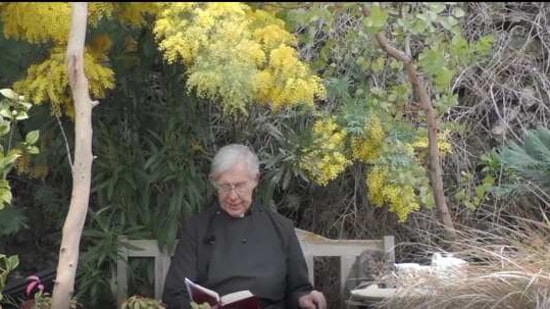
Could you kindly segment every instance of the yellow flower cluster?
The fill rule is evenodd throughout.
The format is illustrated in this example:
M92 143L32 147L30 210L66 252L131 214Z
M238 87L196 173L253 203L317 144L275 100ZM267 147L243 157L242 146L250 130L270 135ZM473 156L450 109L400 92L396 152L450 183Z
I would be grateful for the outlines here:
M273 24L254 30L253 37L255 41L260 43L267 50L272 50L282 45L292 45L296 44L296 39L289 33L284 30L284 25Z
M319 119L314 125L313 130L315 139L311 148L305 150L303 155L299 163L300 168L307 172L310 177L319 185L324 186L330 181L334 179L350 165L351 161L346 158L344 154L344 141L347 135L346 131L338 126L333 118Z
M169 63L173 63L181 59L185 65L190 66L197 61L199 49L207 49L209 43L209 35L214 36L219 36L219 32L225 32L230 34L231 38L226 38L224 43L235 43L235 37L243 30L243 25L245 21L245 5L238 3L212 3L201 5L194 2L179 2L175 3L164 3L155 23L154 32L159 41L159 49L164 52L164 56ZM242 14L231 15L230 12L239 11L240 8ZM227 52L231 52L233 46L227 45ZM227 26L235 26L238 28L228 30ZM220 20L220 24L216 28L216 18ZM223 15L222 7L228 13ZM212 52L223 53L223 50Z
M115 9L115 3L109 2L88 2L88 21L91 25L96 26L103 19L111 18Z
M254 79L254 88L256 95L256 99L262 104L269 104L273 110L277 111L279 109L297 104L304 104L312 106L316 98L324 98L326 94L325 89L320 78L310 73L308 67L298 59L296 50L282 44L281 46L271 51L269 64L266 69L257 74L262 77ZM264 84L267 80L268 84Z
M48 101L52 104L53 113L59 116L63 107L65 108L66 114L73 118L74 114L74 108L69 88L67 72L65 64L65 50L60 48L54 48L50 57L40 64L30 66L28 70L26 79L19 81L14 84L15 91L21 93L32 102L38 104ZM89 81L90 93L93 98L104 98L106 90L114 88L114 73L110 68L102 66L99 61L87 51L84 56L84 62L85 73Z
M60 115L63 108L71 118L74 112L66 71L65 61L66 46L70 28L71 8L70 3L58 2L12 2L8 3L0 3L0 16L3 23L4 35L8 38L20 39L32 43L53 43L53 47L50 53L50 57L41 63L29 67L27 77L23 80L15 83L13 87L35 103L51 102L53 113ZM111 69L100 64L108 61L106 55L112 44L108 36L104 35L97 35L91 41L85 54L85 71L90 87L90 93L93 98L104 98L106 90L114 88L114 74ZM158 13L159 5L153 2L128 3L90 2L89 7L89 23L95 27L102 19L116 17L122 22L130 25L139 26L146 23L143 17L146 13L153 14Z
M146 24L146 20L144 19L144 15L148 14L155 15L159 13L160 7L157 2L115 2L115 14L117 18L123 23L133 26L142 26Z
M88 20L91 25L96 26L103 19L109 19L116 15L117 20L129 26L142 26L146 24L146 20L144 19L144 15L149 14L153 15L157 14L160 8L159 4L155 2L89 2L88 10L89 12Z
M367 176L366 182L368 193L368 197L370 201L378 207L382 207L384 204L384 200L383 189L386 184L387 172L379 167L375 167L370 170Z
M367 181L366 181L369 199L375 206L382 207L387 203L391 212L395 213L398 217L399 222L403 222L407 220L409 214L420 209L417 196L414 191L414 188L409 184L400 184L392 183L389 177L396 171L391 171L387 168L375 167L367 173Z
M377 116L371 116L369 123L365 127L365 135L361 137L352 137L351 142L352 158L361 161L365 163L370 163L377 159L382 149L385 137L385 133L380 120Z
M245 111L245 107L253 102L269 105L275 110L288 106L299 104L312 105L315 99L325 97L325 90L319 77L312 74L304 63L299 60L296 50L291 46L296 43L296 39L284 29L284 23L270 13L260 10L253 10L244 3L188 3L164 3L154 27L154 32L166 60L171 63L181 61L186 65L189 76L187 83L188 89L195 89L200 97L216 99L220 98L227 111L238 110Z
M451 131L447 129L442 131L442 132L438 134L438 147L441 158L448 154L452 153L452 145L448 141L448 137ZM429 148L429 140L427 136L417 137L417 139L410 145L416 149L425 149Z
M33 43L44 43L52 41L56 45L62 45L66 43L69 35L71 12L71 5L67 2L5 2L0 4L0 16L3 22L4 37L24 40ZM116 3L108 2L90 2L88 7L89 15L89 23L93 26L97 26L100 20L106 18L110 18L115 15L119 21L129 25L140 26L144 25L146 22L143 16L148 13L153 15L158 13L159 9L159 5L154 2L132 2L128 3L120 2Z
M0 8L0 15L3 22L4 36L7 38L21 39L33 43L44 43L52 41L57 45L59 45L67 42L70 26L70 20L71 8L69 3L65 2L44 2L40 3L34 2L10 2L2 4Z

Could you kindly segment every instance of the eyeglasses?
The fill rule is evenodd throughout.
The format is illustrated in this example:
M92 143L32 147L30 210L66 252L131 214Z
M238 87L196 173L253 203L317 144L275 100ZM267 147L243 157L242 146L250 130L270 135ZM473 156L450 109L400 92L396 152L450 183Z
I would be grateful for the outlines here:
M218 184L214 182L213 184L220 193L227 194L234 190L238 195L242 195L243 194L248 190L249 186L249 181L244 181L246 182L241 182L234 184Z

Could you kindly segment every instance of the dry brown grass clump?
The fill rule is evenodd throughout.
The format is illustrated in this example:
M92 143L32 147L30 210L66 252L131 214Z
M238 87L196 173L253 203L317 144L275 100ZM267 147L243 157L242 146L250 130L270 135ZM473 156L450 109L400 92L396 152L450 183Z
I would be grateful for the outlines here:
M494 226L489 231L469 230L462 232L459 240L452 243L452 247L458 251L454 254L468 261L469 265L464 268L462 273L452 278L442 279L436 276L426 276L425 280L415 280L414 284L409 285L402 291L407 293L407 289L429 287L434 292L424 297L394 297L379 304L379 308L442 309L467 308L479 309L484 308L545 309L550 308L550 245L549 241L550 233L550 224L515 218L514 226Z

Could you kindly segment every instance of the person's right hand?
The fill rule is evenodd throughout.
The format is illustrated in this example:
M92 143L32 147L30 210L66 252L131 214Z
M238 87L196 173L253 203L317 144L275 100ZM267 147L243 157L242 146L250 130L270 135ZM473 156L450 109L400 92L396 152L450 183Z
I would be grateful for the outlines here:
M327 305L326 300L323 294L324 293L318 292L320 291L313 290L308 294L304 295L299 298L299 304L300 308L305 309L326 309Z

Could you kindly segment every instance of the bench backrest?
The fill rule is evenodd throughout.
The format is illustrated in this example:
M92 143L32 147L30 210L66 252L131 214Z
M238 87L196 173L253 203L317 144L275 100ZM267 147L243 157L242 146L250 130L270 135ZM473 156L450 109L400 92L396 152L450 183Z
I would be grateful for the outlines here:
M365 251L377 251L385 253L387 263L395 263L394 246L394 236L386 236L382 239L370 240L336 240L323 237L314 233L299 229L295 229L307 264L310 282L314 285L314 257L340 257L340 291L343 292L345 284L351 269L357 258ZM149 257L154 258L154 284L155 298L160 300L163 289L164 282L175 247L161 251L156 240L129 240L122 237L121 241L129 245L140 249L131 249L124 247L120 249L120 257L117 263L117 273L116 277L117 283L117 301L119 306L128 296L128 273L127 266L128 258L133 257Z

